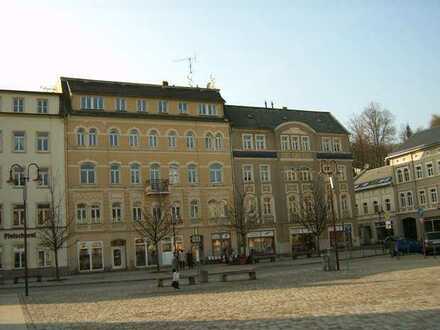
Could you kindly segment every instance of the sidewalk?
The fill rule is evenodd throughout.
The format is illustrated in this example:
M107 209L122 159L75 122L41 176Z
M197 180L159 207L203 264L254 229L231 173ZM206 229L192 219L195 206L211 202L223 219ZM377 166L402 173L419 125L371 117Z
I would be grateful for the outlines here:
M42 282L30 281L30 287L51 287L68 286L94 284L102 284L122 282L145 281L153 281L160 277L171 276L171 270L170 266L163 266L158 274L154 269L143 269L130 271L110 272L91 273L62 276L63 280L59 282L43 278ZM255 267L259 269L286 267L293 267L304 266L322 263L321 258L317 257L292 259L291 257L279 257L276 262L261 262L255 265L233 265L219 264L201 265L200 268L207 271L211 274L219 273L233 269L236 270L243 268ZM355 259L379 255L383 255L382 250L367 250L357 250L349 252L344 251L340 251L340 260ZM3 285L0 285L0 295L3 290L7 290L23 288L25 283L21 282L15 285L9 281ZM195 267L191 270L186 270L181 272L181 276L184 277L190 274L196 274L199 268Z
M23 311L17 295L15 294L10 294L6 295L0 295L0 330L25 330L27 329Z

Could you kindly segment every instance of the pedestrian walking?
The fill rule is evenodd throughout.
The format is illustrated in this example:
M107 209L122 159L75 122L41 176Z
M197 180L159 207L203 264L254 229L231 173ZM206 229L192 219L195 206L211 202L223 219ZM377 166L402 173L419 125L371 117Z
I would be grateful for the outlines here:
M172 278L173 278L172 282L172 286L176 289L180 289L179 285L180 275L178 271L176 270L178 269L173 269L172 271L173 273Z
M187 264L189 269L192 269L193 267L193 256L191 251L188 251L187 254Z

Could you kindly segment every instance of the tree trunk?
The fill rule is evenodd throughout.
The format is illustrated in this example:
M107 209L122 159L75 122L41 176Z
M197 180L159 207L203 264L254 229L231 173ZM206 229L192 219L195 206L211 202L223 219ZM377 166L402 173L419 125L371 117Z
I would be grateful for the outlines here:
M242 232L241 235L241 240L242 254L245 255L247 254L246 251L247 253L246 249L247 245L246 238L246 233Z
M321 235L317 235L315 238L316 252L317 250L318 256L320 256L320 238L319 236Z
M56 280L59 281L60 279L59 265L58 256L58 250L56 247L54 250L55 264Z
M159 254L159 243L157 242L155 242L156 254L156 268L159 273L160 270Z

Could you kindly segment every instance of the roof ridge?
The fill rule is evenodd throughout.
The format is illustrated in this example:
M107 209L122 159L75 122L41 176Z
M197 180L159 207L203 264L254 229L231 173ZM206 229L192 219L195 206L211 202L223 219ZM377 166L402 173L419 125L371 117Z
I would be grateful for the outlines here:
M276 110L287 111L297 111L306 112L325 113L331 113L330 111L322 110L313 110L301 109L285 108L281 108L263 107L253 106L239 105L225 104L225 108L230 107L234 107L250 109L263 110L272 111Z
M120 84L125 84L142 86L155 87L175 88L184 89L195 90L210 91L214 91L218 92L221 90L216 88L196 87L185 86L173 85L164 86L160 84L144 83L135 82L121 81L106 80L94 79L85 78L69 77L62 76L61 75L60 80L70 80L86 82L90 81L91 82L103 83Z

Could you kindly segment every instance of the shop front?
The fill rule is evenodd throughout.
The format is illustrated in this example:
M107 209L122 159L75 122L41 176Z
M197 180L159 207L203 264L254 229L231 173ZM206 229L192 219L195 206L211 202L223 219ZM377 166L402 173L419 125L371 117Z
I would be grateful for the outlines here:
M85 242L78 242L78 257L79 271L82 272L100 271L104 270L104 264L103 241L87 241Z
M347 223L343 224L337 224L336 227L336 240L339 248L340 247L345 247L352 246L353 241L352 228L352 224L350 223ZM331 224L328 228L329 237L331 246L334 246L335 238L334 230L334 226L332 225Z
M121 239L119 239L111 241L111 247L112 265L112 269L118 270L120 269L124 269L127 267L126 260L126 241Z
M291 250L292 256L298 256L305 255L310 256L316 251L316 246L314 236L311 231L306 228L292 228L289 230L290 232Z
M255 231L249 232L247 236L248 238L248 246L249 252L258 255L264 255L275 254L275 236L273 230L263 230L259 231Z
M212 233L211 235L212 247L212 256L217 257L225 255L230 253L231 249L231 237L230 233L224 232L222 233Z

